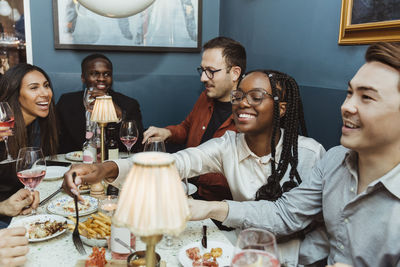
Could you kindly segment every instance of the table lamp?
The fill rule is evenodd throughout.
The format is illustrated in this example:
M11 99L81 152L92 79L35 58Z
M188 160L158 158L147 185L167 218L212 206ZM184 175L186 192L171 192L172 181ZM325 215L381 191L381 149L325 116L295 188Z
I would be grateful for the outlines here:
M104 96L96 97L96 99L91 116L90 120L96 122L99 124L101 131L101 162L104 162L105 158L105 150L104 133L104 129L109 122L118 122L118 120L113 102L111 96ZM102 182L91 185L90 195L94 197L101 198L104 194L104 188Z
M144 152L135 154L132 158L133 162L133 166L127 176L119 197L117 209L112 219L113 224L120 227L128 227L133 234L141 237L142 241L146 243L146 267L155 266L155 246L161 239L163 234L173 235L175 236L184 230L190 213L187 201L178 172L175 166L173 157L167 153L159 152Z

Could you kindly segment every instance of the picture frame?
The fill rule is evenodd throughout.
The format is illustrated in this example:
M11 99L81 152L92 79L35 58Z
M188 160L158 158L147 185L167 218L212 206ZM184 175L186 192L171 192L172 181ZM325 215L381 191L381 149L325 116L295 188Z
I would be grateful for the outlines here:
M173 52L201 52L202 20L202 0L157 0L147 9L133 16L125 18L109 18L96 14L79 4L74 0L53 0L54 49L98 50L121 51Z
M368 44L381 41L383 42L400 41L400 0L342 0L341 14L338 44L343 45Z

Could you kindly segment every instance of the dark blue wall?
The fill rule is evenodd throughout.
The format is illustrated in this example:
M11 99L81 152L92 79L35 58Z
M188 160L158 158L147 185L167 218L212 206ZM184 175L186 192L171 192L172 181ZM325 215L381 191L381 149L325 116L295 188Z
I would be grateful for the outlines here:
M199 94L203 88L198 76L196 69L200 62L201 57L200 53L154 53L132 52L108 52L100 51L107 55L112 61L114 65L114 88L124 94L135 98L140 102L145 126L154 125L162 126L178 123L183 120L190 111ZM92 51L60 50L54 50L52 6L52 0L30 0L31 10L32 38L33 48L33 63L41 67L48 72L54 85L56 101L64 93L81 89L80 72L80 64L82 59ZM219 1L205 0L203 4L203 12L205 16L203 20L202 39L207 40L219 35Z
M231 37L243 43L247 49L248 57L248 69L261 68L267 68L276 69L287 73L294 77L301 87L301 92L305 108L306 120L310 135L319 141L327 148L338 144L341 131L340 105L344 99L347 83L363 63L363 58L366 46L341 46L337 44L339 28L341 1L301 0L220 0L220 33Z
M339 107L344 98L346 85L363 61L365 46L337 46L341 1L301 0L203 0L203 42L219 35L229 36L241 42L246 46L248 54L248 69L261 68L272 68L286 72L294 77L300 85L304 103L307 124L311 136L318 140L327 148L339 143L341 121ZM201 53L164 53L104 52L113 61L115 68L115 89L140 101L145 126L154 125L163 126L180 122L189 112L203 87L194 68L199 65ZM52 0L31 1L32 32L34 64L39 65L49 72L54 84L56 100L63 93L80 89L80 61L90 52L70 50L54 50Z

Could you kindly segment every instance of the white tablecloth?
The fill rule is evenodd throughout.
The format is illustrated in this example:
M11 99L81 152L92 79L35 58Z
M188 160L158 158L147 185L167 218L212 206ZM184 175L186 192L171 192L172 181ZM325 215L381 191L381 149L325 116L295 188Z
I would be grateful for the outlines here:
M59 267L64 266L75 266L78 259L85 259L91 252L91 247L84 245L87 255L83 256L78 253L72 241L72 233L68 231L65 233L52 239L46 241L29 244L30 250L27 256L28 260L25 266L30 266L34 267L41 266L55 266ZM207 224L208 230L208 239L222 242L231 243L223 232L218 229L212 221L209 219L204 221L192 222L188 222L185 231L178 237L174 237L174 247L167 249L163 249L162 246L157 246L156 251L167 264L167 266L172 267L179 266L178 255L180 248L190 243L200 241L202 237L202 226ZM49 181L43 180L36 189L40 192L40 198L43 199L59 188L62 183L62 179ZM136 250L145 250L145 245L138 237L136 240ZM37 213L40 214L47 213L47 206L50 201L42 207L38 208ZM57 160L67 161L63 158L63 155L59 155ZM19 219L24 216L13 217L13 222ZM107 249L107 259L111 259L110 253ZM61 196L65 193L59 193L54 199ZM166 240L162 239L158 245Z

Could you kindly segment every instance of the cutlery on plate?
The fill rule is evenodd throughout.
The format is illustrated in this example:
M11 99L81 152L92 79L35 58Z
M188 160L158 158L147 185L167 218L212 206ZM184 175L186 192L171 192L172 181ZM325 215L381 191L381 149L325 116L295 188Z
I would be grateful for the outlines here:
M206 249L207 249L207 226L205 225L203 225L203 236L201 242L202 246Z
M60 192L61 192L63 188L62 187L62 186L46 198L42 200L39 204L39 207L45 204L46 203Z
M82 240L81 240L78 228L79 224L79 218L78 203L78 199L76 195L74 195L74 199L76 216L76 222L72 237L73 237L73 242L75 246L79 253L83 255L87 253L86 252L83 245ZM73 181L74 182L75 182L76 174L75 172L72 173Z

